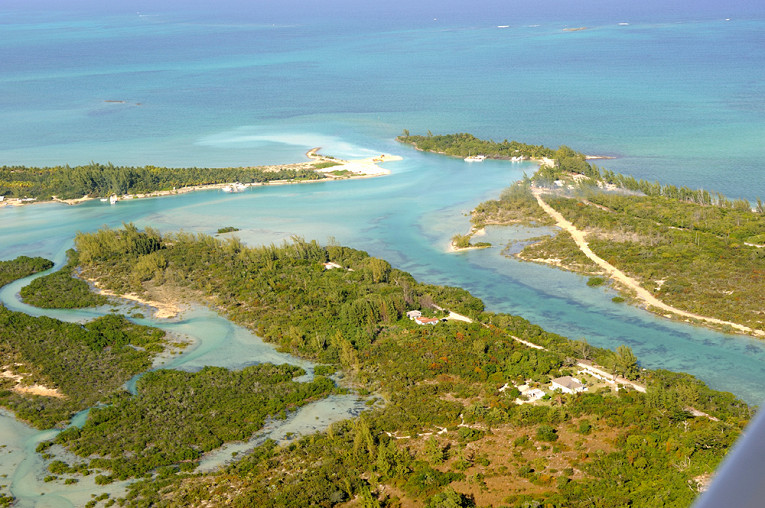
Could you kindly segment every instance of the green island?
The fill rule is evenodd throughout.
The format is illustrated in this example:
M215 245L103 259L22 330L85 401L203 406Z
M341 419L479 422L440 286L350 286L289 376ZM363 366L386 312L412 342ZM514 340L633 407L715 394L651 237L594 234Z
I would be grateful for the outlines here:
M80 464L50 463L51 481L73 482L81 471L100 470L99 483L139 476L119 504L133 506L193 506L231 504L235 506L432 506L689 506L752 415L749 407L731 394L714 391L688 374L642 369L627 346L610 351L544 331L521 317L484 311L482 302L462 289L424 284L382 260L351 248L296 239L281 246L246 247L237 239L179 233L166 235L127 227L78 235L75 241L81 274L118 293L130 291L148 295L161 282L164 296L189 294L276 345L279 349L322 363L320 373L340 372L342 385L368 397L370 409L358 417L331 425L325 432L305 436L280 447L270 440L216 473L194 473L200 454L230 439L244 439L268 414L277 415L309 398L323 396L333 389L331 381L317 375L312 384L294 384L295 367L262 366L235 372L210 367L194 374L168 371L151 372L139 380L136 397L119 391L107 399L109 405L92 411L84 427L61 432L56 441L89 462ZM573 394L552 389L552 381L568 383L572 377L579 381ZM255 410L262 385L280 388L265 390L267 410ZM420 313L437 317L420 326L416 320ZM177 425L151 424L169 419Z
M496 142L489 140L482 140L468 133L462 133L443 135L434 135L429 132L427 136L415 135L410 135L409 131L405 129L401 135L396 138L399 142L413 145L418 150L443 154L462 158L473 155L483 155L491 159L509 160L514 157L523 157L527 159L539 159L553 156L556 151L541 145L533 145L512 141L505 140L501 142Z
M62 269L34 280L29 284L21 289L20 294L22 301L30 305L42 308L80 308L104 305L108 303L108 297L92 292L87 282L73 276L78 262L76 251L70 249L67 253L68 262Z
M41 257L32 258L27 256L20 256L13 260L0 261L0 287L8 284L14 281L42 271L48 270L54 266L53 262Z
M455 250L478 249L483 248L487 248L492 246L492 244L488 242L471 242L472 235L468 234L465 235L457 234L452 237L451 242L451 248Z
M319 169L330 167L321 162L300 163L274 166L221 168L171 168L151 166L135 167L93 163L76 167L64 166L45 167L5 166L0 167L0 195L8 198L49 200L55 197L62 200L78 199L84 196L97 197L132 195L171 191L175 189L237 182L246 183L264 183L285 180L289 181L316 180L327 178Z
M641 180L600 168L588 162L586 156L563 146L554 151L550 150L537 172L503 191L500 198L477 205L471 214L472 232L458 237L469 246L471 235L489 225L535 224L561 226L554 236L543 236L516 255L522 259L552 264L589 276L609 278L622 296L656 312L727 331L765 336L765 315L761 308L761 295L765 293L765 210L761 199L754 207L746 200L731 200L719 194ZM430 144L408 137L399 139L433 151L462 155L475 143L468 134L425 137ZM488 156L502 152L491 142L484 142Z

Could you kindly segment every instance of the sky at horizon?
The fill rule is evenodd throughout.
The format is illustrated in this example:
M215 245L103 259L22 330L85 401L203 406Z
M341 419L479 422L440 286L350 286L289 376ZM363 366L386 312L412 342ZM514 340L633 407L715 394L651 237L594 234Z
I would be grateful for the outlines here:
M599 20L650 21L690 20L740 16L753 17L765 16L765 2L753 0L741 0L733 3L705 0L690 2L683 0L666 1L648 0L638 3L626 0L476 0L468 4L461 0L421 0L416 2L397 0L383 2L351 0L259 0L255 2L244 0L221 0L214 3L207 0L147 0L107 2L96 0L68 0L64 5L58 0L5 0L0 10L0 24L3 14L14 12L34 12L55 17L58 13L83 11L120 14L143 13L181 12L191 17L203 12L208 16L228 18L235 14L250 22L306 22L316 18L333 19L339 22L356 21L374 23L402 20L427 22L436 20L448 23L496 20L497 23L519 20L548 20L578 22L594 22Z

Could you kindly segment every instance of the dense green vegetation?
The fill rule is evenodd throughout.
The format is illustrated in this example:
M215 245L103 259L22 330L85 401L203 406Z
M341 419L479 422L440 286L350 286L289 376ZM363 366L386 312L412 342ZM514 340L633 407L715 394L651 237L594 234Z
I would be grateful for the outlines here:
M468 235L455 235L452 239L452 243L454 247L462 249L470 247L470 241L471 237Z
M53 267L53 262L41 257L32 258L27 256L20 256L12 260L0 261L0 287L8 284L14 281L28 276L41 271L47 270Z
M730 446L741 428L735 401L712 395L728 418L726 423L692 417L681 407L676 383L684 380L658 374L647 396L633 391L613 394L608 390L560 398L556 405L517 407L484 384L474 386L437 382L427 387L420 386L357 420L335 424L326 433L308 436L280 450L269 442L219 475L166 478L134 485L130 498L172 506L230 502L237 506L331 506L357 496L368 499L372 506L398 506L390 487L407 499L433 503L449 491L444 485L470 478L470 482L460 484L462 506L472 506L472 497L493 496L503 504L517 506L536 501L545 506L689 506L695 495L693 478L715 467L723 451ZM433 422L454 421L461 410L471 427L448 426L448 432L437 437L394 440L386 432L399 430L398 418L415 410L420 430L433 430ZM474 401L445 404L438 400L458 392ZM682 401L701 399L694 383ZM428 413L428 401L445 407ZM614 443L607 452L601 446L605 443ZM374 488L383 484L388 495Z
M53 196L63 199L80 198L87 195L91 197L143 193L192 186L235 182L250 183L280 180L315 180L325 178L323 174L302 166L273 168L170 168L150 166L138 167L116 166L110 163L106 164L91 163L87 165L72 167L68 165L42 168L18 166L0 166L0 195L19 198L30 197L41 199L49 199Z
M76 251L70 249L67 253L69 262L60 270L53 273L36 279L21 289L20 294L23 301L27 304L43 308L80 308L104 305L109 302L107 298L91 291L87 282L73 276L78 262Z
M108 315L85 324L67 323L45 317L35 317L11 311L0 305L0 365L23 377L22 386L40 384L59 391L61 397L32 395L12 390L16 382L7 378L0 378L0 405L16 412L17 416L40 428L47 428L65 422L76 412L89 407L115 391L134 375L149 368L155 353L163 350L164 331L130 323L122 316Z
M430 134L426 136L412 135L406 130L396 139L400 142L410 144L421 150L435 152L453 156L464 157L471 155L484 154L487 158L500 159L507 159L514 157L523 156L532 158L553 157L554 151L541 145L531 145L518 142L505 140L501 142L482 140L468 133L462 133L442 135L434 135Z
M409 306L433 308L435 302L466 315L478 315L483 309L482 302L461 289L417 284L410 275L392 268L386 261L370 257L362 252L339 246L322 247L314 242L297 241L291 245L245 248L236 237L219 242L212 237L179 233L164 239L155 231L140 232L128 224L125 229L118 231L101 230L93 234L79 234L75 240L85 276L99 277L104 286L119 292L142 291L141 282L151 280L168 285L187 286L207 293L233 320L255 326L259 335L295 352L328 363L336 363L342 351L356 343L368 343L375 333L380 319L383 323L396 322ZM329 260L354 270L324 270L322 263Z
M291 380L305 373L302 368L286 365L261 364L234 371L216 367L207 367L196 373L167 370L151 371L138 380L136 397L124 392L111 398L108 406L93 408L83 429L72 427L59 434L55 441L66 446L82 457L98 456L90 461L89 468L110 469L113 477L122 479L144 475L157 467L175 466L185 470L193 469L202 453L218 448L225 442L247 440L264 425L266 417L284 417L287 411L300 406L313 399L327 396L334 388L334 382L320 376L310 382L300 383Z
M222 234L226 233L239 231L239 228L231 226L225 226L227 227L222 227L217 230L217 234Z
M161 332L130 324L120 316L107 316L82 326L0 310L0 359L25 381L59 389L65 398L33 396L12 391L12 381L0 379L0 403L41 427L64 421L76 410L95 405L84 428L61 432L57 441L88 460L87 466L52 462L48 480L93 468L111 471L96 478L98 484L135 476L148 476L133 486L125 502L132 505L334 506L353 499L362 506L399 506L401 501L420 506L689 506L697 493L697 478L713 471L750 416L749 408L730 394L716 392L688 374L641 370L633 353L625 345L612 352L551 334L519 317L485 312L482 302L461 289L422 284L386 262L350 248L295 240L284 245L245 248L236 237L221 241L205 235L167 235L126 225L123 229L76 236L82 274L118 292L139 291L156 284L189 291L284 350L325 363L316 372L341 370L346 382L372 395L367 413L280 448L269 441L217 475L191 474L201 454L231 440L246 439L266 420L334 390L333 383L322 376L307 384L291 381L303 371L295 367L262 365L237 371L208 367L199 372L154 371L139 379L136 397L118 389L129 377L150 367L152 353L163 349ZM764 234L739 205L715 198L710 215L697 216L696 208L664 207L666 196L652 195L657 205L603 200L597 195L549 200L580 227L588 228L590 208L610 215L596 226L602 229L624 209L635 239L647 232L651 221L667 225L666 237L679 231L693 231L696 248L705 244L702 233L726 241L719 248L738 248ZM551 378L575 373L577 359L593 360L611 372L646 384L647 394L590 380L586 394L551 393L540 403L517 405L518 385L548 386ZM499 203L484 206L498 223L508 218L544 223L527 183L504 193ZM560 166L540 170L536 182L600 173L580 155L563 146L556 152L537 151L535 156L557 157ZM438 306L472 317L475 323L451 322L422 327L405 318L408 310L438 311ZM496 157L512 157L541 147L504 142L472 148L472 135L457 135L452 150L467 146L470 153L486 153L497 144ZM69 292L65 277L46 279L39 287ZM546 349L533 349L515 340L516 336ZM342 269L324 269L325 261L339 263ZM606 235L605 243L622 242ZM700 199L690 193L684 201Z
M287 351L340 366L349 381L385 400L360 418L333 425L326 433L309 436L280 449L268 442L219 475L194 475L162 469L156 477L134 485L128 501L141 507L152 503L169 506L231 503L236 506L331 506L358 496L369 506L397 506L396 497L434 506L449 499L463 505L546 503L552 506L624 506L689 505L697 493L695 478L714 469L749 417L749 408L730 394L717 393L688 375L640 370L632 352L624 346L613 352L551 334L519 317L484 312L481 302L462 290L425 285L386 263L359 251L335 245L325 247L298 239L279 247L246 248L235 239L220 241L204 235L175 234L163 237L153 230L142 232L129 225L118 231L104 230L76 238L83 270L117 291L142 291L142 282L189 288L212 300L221 311ZM646 383L647 394L625 389L615 391L603 382L578 395L553 394L543 403L516 405L517 389L499 392L504 383L546 385L552 377L575 373L575 359L591 359L612 371ZM79 452L110 455L105 467L120 468L106 438L135 420L141 397L124 398L102 412L111 430L102 434L97 445ZM437 305L474 317L476 323L452 322L425 327L408 320L403 313L412 309L433 309ZM162 398L175 399L181 374L161 380L148 377L146 388L156 387L156 411ZM184 392L184 404L193 406L198 393ZM133 474L157 463L149 462L118 474ZM718 418L692 417L689 406ZM336 262L346 269L324 270L323 261ZM528 348L513 337L544 346L545 350ZM69 445L79 446L79 435Z
M476 229L489 225L500 225L514 223L532 225L551 225L555 222L545 213L529 190L528 181L521 185L516 184L503 190L498 200L490 200L478 204L472 212L471 221Z

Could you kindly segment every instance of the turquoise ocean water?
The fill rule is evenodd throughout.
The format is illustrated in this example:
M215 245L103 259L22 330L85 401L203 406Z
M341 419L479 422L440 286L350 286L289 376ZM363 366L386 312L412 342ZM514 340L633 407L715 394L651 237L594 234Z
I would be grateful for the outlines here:
M588 153L620 156L607 166L641 177L706 188L749 199L765 194L760 162L765 151L765 16L735 17L735 7L674 13L671 9L609 10L595 2L589 13L585 3L573 12L520 12L512 5L450 11L445 7L397 9L393 6L350 10L298 7L251 6L238 12L230 1L228 10L181 8L162 2L145 10L138 7L36 11L21 7L0 12L0 119L0 159L1 163L52 164L110 160L115 163L218 166L293 160L303 153L307 135L332 135L362 146L379 146L407 128L414 132L466 131L499 140L506 138L555 146L563 143ZM562 29L583 26L589 30L566 33Z
M324 152L346 158L392 152L405 158L387 166L393 174L377 179L256 188L235 196L213 191L105 205L97 201L73 207L55 204L0 209L0 260L25 255L44 255L62 261L75 233L130 221L167 231L182 230L211 233L224 224L241 228L239 236L248 243L278 242L294 234L325 241L331 237L384 258L426 282L463 286L485 301L490 310L519 314L549 330L606 347L629 344L646 366L691 372L718 389L728 390L757 405L765 396L765 346L759 341L669 321L612 301L610 290L588 288L580 276L504 258L497 248L449 255L445 249L452 234L469 229L466 212L535 166L488 161L478 165L414 151L392 140L404 128L416 133L466 131L484 137L572 147L587 153L616 156L602 165L638 177L720 191L733 198L765 198L765 16L763 7L743 3L727 8L699 2L692 12L654 2L633 7L621 2L500 2L485 0L469 10L455 2L360 6L351 2L265 2L244 7L232 1L213 6L140 2L107 6L81 1L64 11L54 3L9 1L0 13L0 164L51 165L110 161L116 164L187 166L253 165L303 160L306 149L322 145ZM0 415L0 441L11 446L15 463L1 464L23 506L44 505L39 493L45 488L51 506L77 505L94 487L85 485L77 495L40 482L44 465L31 451L43 436ZM198 331L200 346L178 362L178 368L196 368L206 363L234 367L274 357L259 345L249 357L242 354L255 339L208 314L196 312L164 327ZM538 233L496 228L487 233L493 243ZM25 310L15 296L24 281L0 293L6 305ZM81 319L94 313L61 313L60 318Z

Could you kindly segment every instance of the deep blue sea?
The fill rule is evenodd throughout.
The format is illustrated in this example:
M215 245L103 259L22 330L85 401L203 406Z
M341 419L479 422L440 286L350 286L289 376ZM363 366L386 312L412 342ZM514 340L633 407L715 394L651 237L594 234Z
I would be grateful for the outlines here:
M724 6L704 0L687 6L669 2L563 1L399 2L318 1L124 2L67 1L5 0L0 8L0 165L74 165L94 161L136 165L195 166L254 165L302 161L307 149L322 145L324 153L347 158L389 152L405 158L387 165L392 175L375 179L257 188L234 196L212 191L105 205L97 201L75 206L56 204L0 208L0 259L39 254L61 262L76 233L131 221L169 231L214 232L220 226L239 226L239 236L248 244L279 242L295 234L325 242L329 237L382 257L426 282L463 286L485 301L489 309L521 315L547 329L604 347L631 346L645 366L687 371L756 405L765 398L765 342L670 321L612 301L613 290L588 288L582 276L502 257L499 248L453 254L445 252L451 235L469 229L468 211L536 167L489 160L479 165L414 151L393 141L404 128L414 133L470 132L478 136L554 146L565 144L589 154L615 156L601 165L636 177L722 192L732 198L765 199L765 6L753 2ZM83 482L78 489L42 482L45 464L33 450L46 437L0 413L0 441L9 453L0 468L22 506L72 506L88 499L95 486ZM202 344L176 363L232 367L271 358L252 345L256 339L208 314L196 312L173 322L146 322L195 335ZM539 233L505 228L487 232L494 244ZM16 295L24 281L0 291L0 300L13 308L40 314L18 302ZM109 310L45 312L68 320L91 317Z

